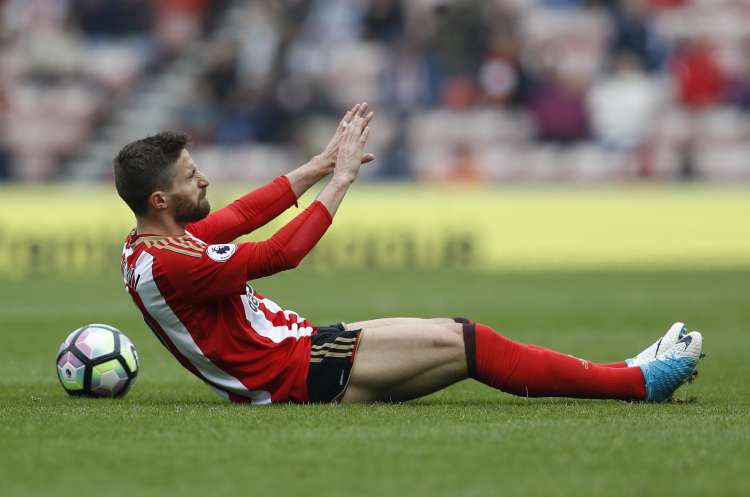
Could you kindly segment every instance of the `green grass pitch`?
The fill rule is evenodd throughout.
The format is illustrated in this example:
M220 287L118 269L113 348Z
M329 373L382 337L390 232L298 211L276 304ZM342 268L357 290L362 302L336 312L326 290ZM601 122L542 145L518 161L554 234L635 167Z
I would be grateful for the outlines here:
M747 363L750 281L750 232L746 229L750 198L744 188L698 185L479 189L475 190L365 186L357 186L322 245L346 249L347 239L362 233L392 234L415 230L427 241L443 228L480 234L471 270L363 271L361 259L330 271L320 253L294 272L254 283L260 292L320 324L393 316L467 316L494 326L514 339L545 345L595 360L618 360L638 352L678 319L704 332L706 357L698 381L677 393L680 402L668 405L516 398L468 381L428 398L400 405L245 407L225 403L174 361L146 328L114 273L87 277L80 264L61 275L20 280L18 276L32 266L30 247L48 245L41 253L49 263L58 241L70 236L111 241L112 254L96 253L100 263L117 260L117 244L132 222L126 208L113 196L112 188L0 188L0 496L75 496L99 493L111 496L382 496L657 496L750 495L750 389ZM117 325L137 344L143 367L133 391L121 401L73 399L65 394L55 378L54 354L68 332L90 321ZM213 205L225 204L234 194L220 187L212 192ZM268 235L283 219L259 233ZM35 270L41 274L53 267L42 265Z
M748 383L750 270L695 271L475 272L316 271L306 268L255 284L259 291L318 323L399 315L434 316L464 315L492 325L515 339L538 343L595 360L610 361L630 356L652 342L672 321L681 320L704 332L706 357L698 381L678 392L678 404L648 405L609 401L516 398L468 381L421 400L397 405L245 407L227 404L177 364L147 330L114 273L95 278L51 278L0 282L0 481L2 496L233 496L539 496L750 495L750 390ZM69 331L87 322L105 322L119 327L136 343L143 363L139 380L128 396L118 401L68 398L56 380L54 365L56 348Z

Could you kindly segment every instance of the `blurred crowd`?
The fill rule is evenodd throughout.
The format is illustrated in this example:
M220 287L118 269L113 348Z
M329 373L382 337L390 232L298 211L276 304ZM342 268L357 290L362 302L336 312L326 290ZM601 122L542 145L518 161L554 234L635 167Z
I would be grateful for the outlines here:
M33 181L64 179L69 172L67 167L89 140L96 138L98 126L112 116L117 102L162 69L162 65L179 54L190 41L206 36L222 7L228 3L215 0L0 0L0 178Z
M96 139L98 126L118 111L117 98L136 91L161 71L169 71L170 61L185 57L198 66L187 96L176 109L170 122L194 136L196 155L219 164L210 171L217 180L235 180L253 168L252 178L275 174L273 157L301 157L320 149L345 107L365 99L379 111L372 146L380 159L370 174L383 178L416 178L429 182L542 181L646 178L675 179L683 178L750 179L750 0L222 0L0 0L0 179L47 180L67 177L85 141Z

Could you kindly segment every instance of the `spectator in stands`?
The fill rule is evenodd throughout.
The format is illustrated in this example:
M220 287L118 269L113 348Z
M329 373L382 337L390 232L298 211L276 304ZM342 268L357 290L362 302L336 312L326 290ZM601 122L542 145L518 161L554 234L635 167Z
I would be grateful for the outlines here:
M439 164L422 172L422 179L436 183L452 183L470 185L477 185L486 182L488 178L485 173L485 169L480 158L475 152L470 144L462 141L452 143L450 152L446 162Z
M193 144L200 144L214 141L217 123L221 115L221 113L211 90L204 79L200 78L194 82L190 105L187 105L180 109L179 114L179 123L178 128L188 133L191 137Z
M394 130L388 143L384 144L383 151L379 155L380 157L379 164L375 171L378 178L385 180L399 180L408 179L413 177L412 166L411 162L413 158L409 148L408 139L409 130L408 127L409 123L408 116L402 112L394 120Z
M211 0L151 0L154 8L154 26L156 37L162 50L169 55L179 52L190 40L196 38L202 31L201 23L207 11L211 5Z
M85 61L83 57L83 41L77 33L66 26L68 10L63 9L54 13L46 13L33 20L33 29L30 34L19 38L18 44L25 68L25 75L40 81L53 83L65 78L76 77L84 67Z
M96 37L116 37L132 35L143 35L147 33L150 27L151 13L151 4L150 0L73 0L71 8L73 16L84 34Z
M653 25L651 12L647 0L623 0L619 2L614 2L610 10L613 24L613 33L610 43L610 53L620 53L625 51L635 54L640 60L642 66L649 72L657 71L664 67L668 53L668 47L665 40Z
M457 100L456 95L467 96L467 92L474 92L475 88L468 88L475 85L476 77L483 60L487 45L488 26L484 14L487 7L484 1L476 0L466 0L453 3L443 2L436 11L436 28L431 39L431 43L440 72L444 79L444 87L441 92L450 103Z
M7 133L5 129L6 121L6 117L8 106L8 102L6 94L2 84L2 78L0 78L0 182L11 179L11 164L12 160L11 151L5 142L5 137L7 137Z
M426 52L421 40L409 41L403 40L394 46L393 53L387 62L386 68L383 72L381 85L381 97L385 105L397 111L406 111L416 108L433 106L437 103L440 81L439 71L433 58Z
M537 136L540 140L562 144L569 144L585 139L588 135L588 116L585 100L586 83L580 75L564 72L555 67L546 68L541 78L535 84L530 97L530 110L537 132Z
M11 179L11 162L10 149L6 147L0 143L0 182L7 181Z
M592 130L595 137L604 145L623 150L632 150L643 143L649 132L649 125L656 115L661 97L661 87L643 71L638 58L630 52L621 52L612 59L608 73L594 84L588 96L588 106L590 111Z
M521 48L522 44L516 28L518 24L516 17L500 12L493 18L486 57L481 66L479 72L478 79L483 101L503 106L512 106L525 104L528 98L530 80L521 59Z
M404 15L402 3L397 0L371 0L364 17L365 39L377 40L392 43L403 36L404 20Z
M216 39L209 43L207 48L208 62L201 78L217 105L222 109L231 107L230 98L233 92L240 82L238 64L239 48L237 43L230 39Z
M451 182L469 184L478 184L486 182L487 178L480 160L470 145L466 143L458 143L454 144L452 152L452 160L449 164L447 173L445 180Z
M730 78L728 89L728 102L746 111L750 111L750 38L743 43L743 52L744 58L742 66L739 73Z
M294 133L293 124L289 113L279 101L275 92L267 93L261 93L251 87L243 85L235 90L230 101L231 105L226 109L219 122L216 132L216 141L222 145L235 145L247 142L276 143L288 142Z
M727 88L727 77L718 60L717 52L709 41L702 39L683 40L679 45L672 61L671 69L677 86L678 101L687 108L697 110L712 106L725 100Z

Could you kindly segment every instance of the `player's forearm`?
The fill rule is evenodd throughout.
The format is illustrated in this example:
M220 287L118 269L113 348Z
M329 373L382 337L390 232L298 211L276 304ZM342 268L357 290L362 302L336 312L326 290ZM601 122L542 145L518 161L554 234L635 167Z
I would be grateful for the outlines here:
M273 181L241 197L225 207L216 211L201 221L189 224L186 228L189 232L200 238L213 243L225 243L231 241L240 236L251 232L259 227L264 225L295 204L297 199L287 178L279 177Z
M355 177L344 175L334 175L329 182L320 193L317 198L326 208L333 219L343 199L354 181Z
M302 165L285 175L289 182L293 191L297 198L301 197L307 190L319 181L330 171L330 167L326 167L324 163L324 159L316 155L308 162Z
M318 196L317 200L323 204L333 219L344 197L357 177L363 161L363 148L367 141L369 134L369 128L368 124L372 117L372 112L366 116L367 104L363 103L360 111L358 105L353 109L350 121L345 118L340 126L341 134L337 149L336 159L332 162L333 168L333 175L331 179Z
M251 251L248 256L247 279L253 279L270 275L296 267L318 242L331 224L332 218L326 208L319 202L315 202L279 230L268 240L258 243L249 243L245 244Z

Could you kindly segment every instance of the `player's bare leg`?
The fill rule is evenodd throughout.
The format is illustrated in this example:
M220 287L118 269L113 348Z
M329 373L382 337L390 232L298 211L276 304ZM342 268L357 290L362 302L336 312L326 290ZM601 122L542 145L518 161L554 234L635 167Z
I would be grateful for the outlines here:
M450 319L437 323L432 323L427 320L396 318L390 326L362 327L363 334L352 371L348 388L342 399L342 403L377 401L403 401L427 395L468 377L462 327Z
M392 401L407 400L434 392L470 376L487 385L515 395L533 397L548 396L582 398L662 401L670 397L672 392L688 379L697 365L701 347L700 333L691 333L673 347L669 358L634 368L616 368L599 365L546 348L531 346L508 339L485 325L470 323L460 325L456 323L444 324L421 321L407 321L403 324L363 329L363 336L343 402Z

